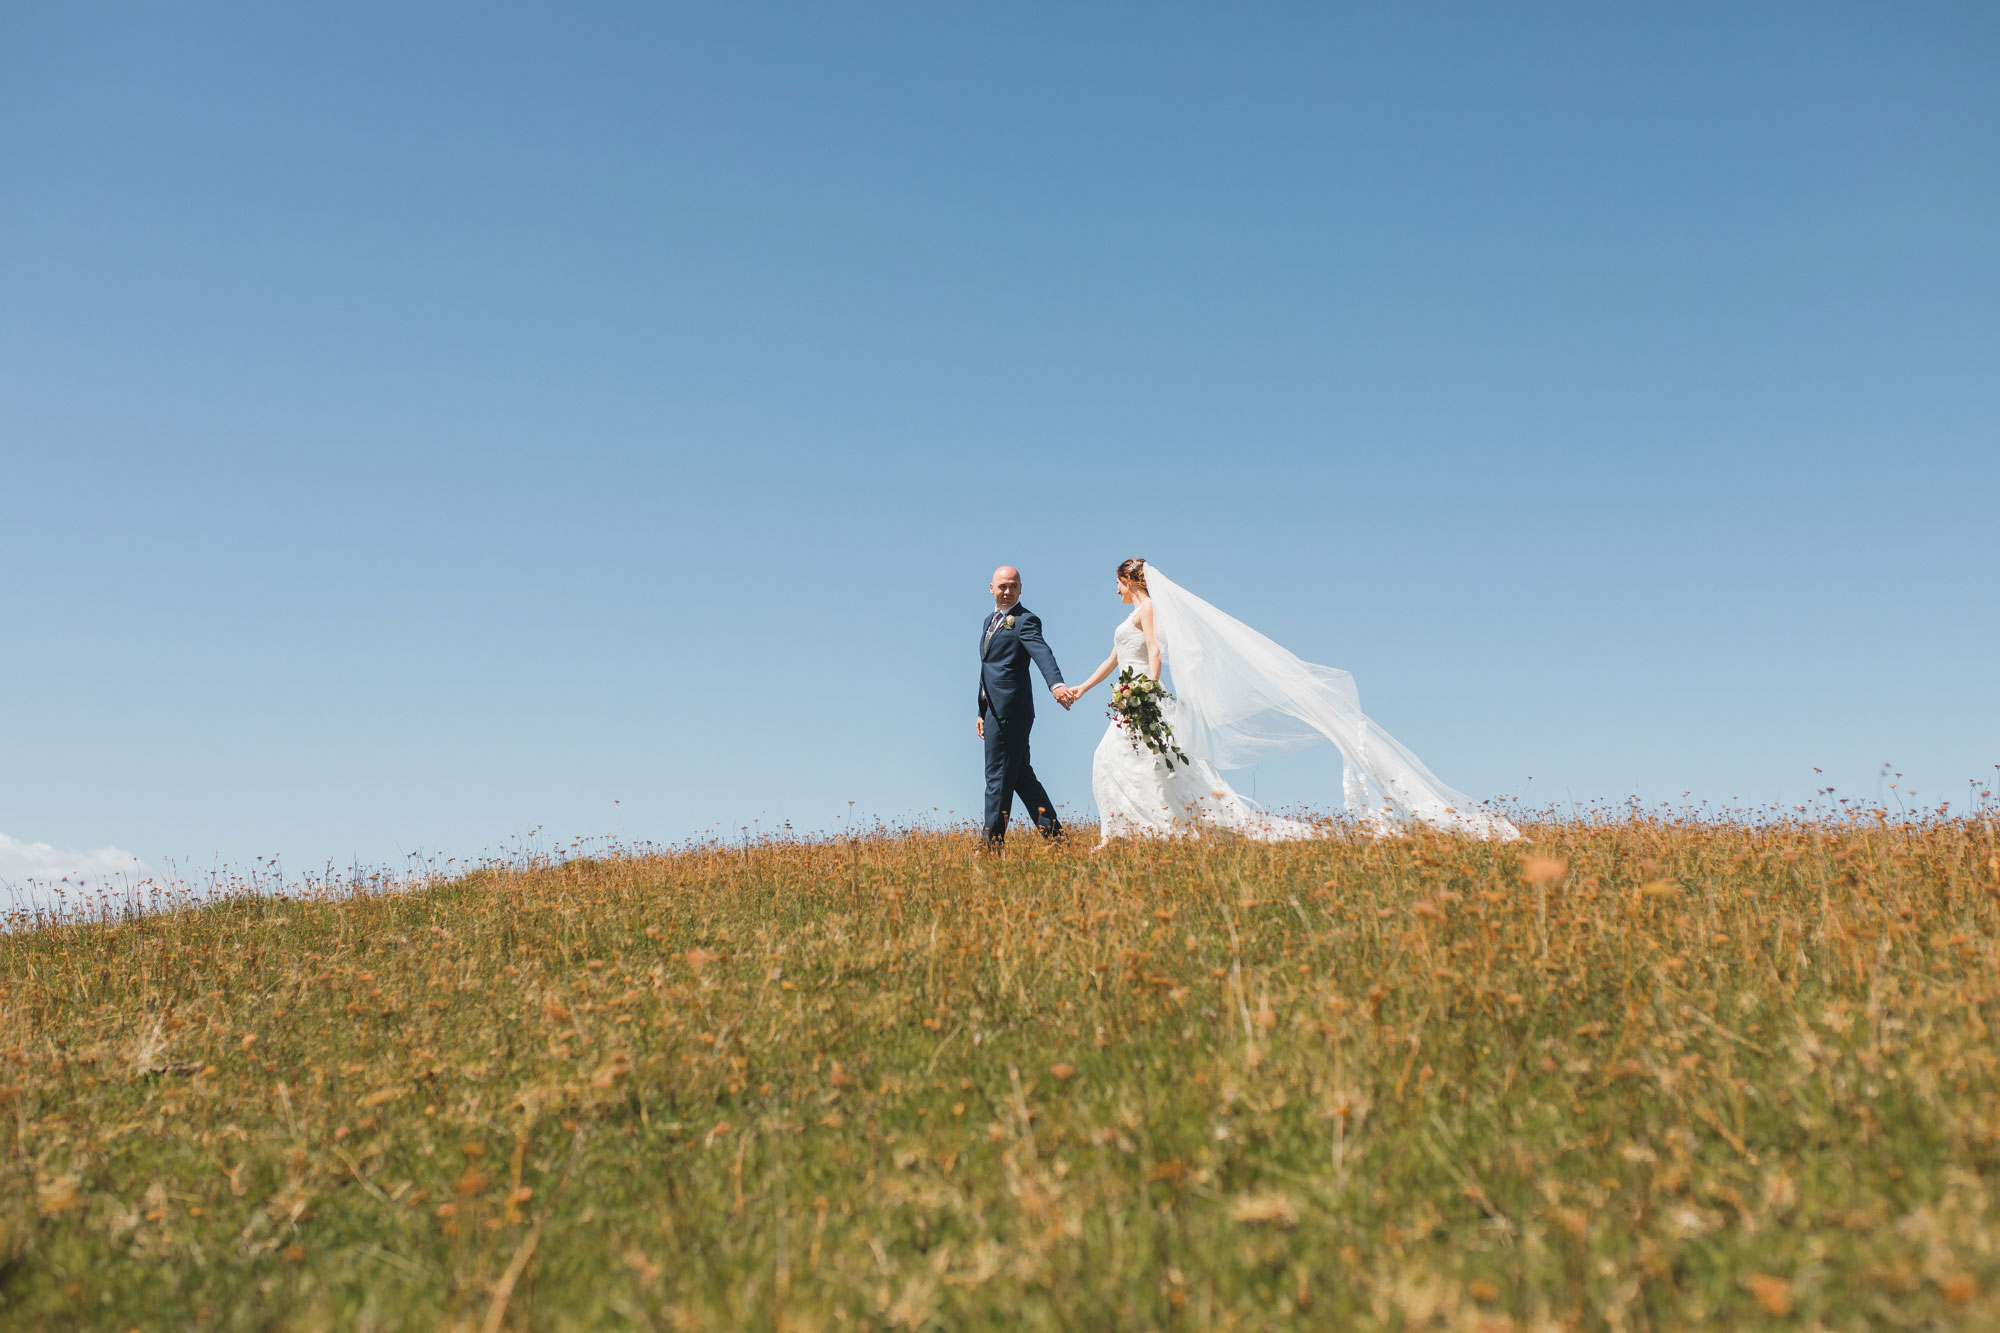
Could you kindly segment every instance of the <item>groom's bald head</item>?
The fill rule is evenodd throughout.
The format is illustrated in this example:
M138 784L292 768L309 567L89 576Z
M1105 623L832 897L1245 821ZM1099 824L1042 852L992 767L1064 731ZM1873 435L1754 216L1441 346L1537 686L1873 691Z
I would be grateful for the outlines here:
M1004 608L1010 606L1020 599L1022 584L1020 572L1013 567L1002 565L995 570L990 587L996 606Z

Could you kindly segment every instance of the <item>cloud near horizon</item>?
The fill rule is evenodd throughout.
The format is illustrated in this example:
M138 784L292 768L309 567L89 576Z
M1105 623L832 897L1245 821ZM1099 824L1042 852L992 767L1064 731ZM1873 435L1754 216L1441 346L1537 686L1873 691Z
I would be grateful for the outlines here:
M46 843L27 843L0 832L0 888L24 889L31 884L44 885L67 881L73 885L121 884L153 875L151 866L131 853L110 845L87 851L63 850Z

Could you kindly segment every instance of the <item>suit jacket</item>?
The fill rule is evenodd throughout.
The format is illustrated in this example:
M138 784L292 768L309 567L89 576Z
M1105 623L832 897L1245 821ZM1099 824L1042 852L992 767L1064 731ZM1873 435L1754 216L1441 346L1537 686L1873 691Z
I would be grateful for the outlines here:
M1049 687L1064 683L1058 664L1043 638L1038 617L1018 603L1005 613L989 639L985 637L987 620L981 620L982 649L978 703L981 715L990 711L1003 722L1033 723L1034 701L1029 669L1031 660Z

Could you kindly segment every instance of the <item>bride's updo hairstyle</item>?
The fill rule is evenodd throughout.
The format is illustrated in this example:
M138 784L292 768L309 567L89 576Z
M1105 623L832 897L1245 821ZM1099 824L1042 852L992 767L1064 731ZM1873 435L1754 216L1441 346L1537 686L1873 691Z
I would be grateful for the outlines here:
M1144 569L1145 563L1143 558L1134 557L1124 560L1117 568L1117 577L1127 582L1141 591L1147 591Z

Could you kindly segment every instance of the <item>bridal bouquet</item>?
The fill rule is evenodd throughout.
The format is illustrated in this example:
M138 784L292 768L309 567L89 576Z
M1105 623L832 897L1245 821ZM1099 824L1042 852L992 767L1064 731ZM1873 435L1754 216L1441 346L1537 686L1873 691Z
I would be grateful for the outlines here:
M1149 750L1163 758L1170 773L1176 761L1188 763L1186 755L1172 740L1172 726L1163 719L1162 704L1173 696L1156 681L1130 667L1122 669L1111 691L1110 715Z

